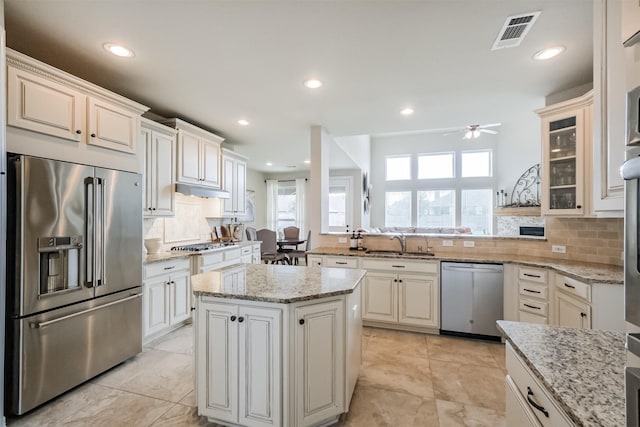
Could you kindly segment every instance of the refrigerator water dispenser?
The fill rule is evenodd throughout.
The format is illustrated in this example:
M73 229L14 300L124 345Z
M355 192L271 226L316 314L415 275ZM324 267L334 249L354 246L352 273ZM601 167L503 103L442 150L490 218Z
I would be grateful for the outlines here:
M46 237L38 239L38 249L40 260L40 295L44 295L66 290L74 289L79 287L80 259L80 250L82 247L82 236L68 236L66 237Z

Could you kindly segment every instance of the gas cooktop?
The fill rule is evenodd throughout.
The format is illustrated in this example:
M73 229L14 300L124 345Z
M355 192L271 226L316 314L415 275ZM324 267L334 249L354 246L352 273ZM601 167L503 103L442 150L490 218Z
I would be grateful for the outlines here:
M203 242L205 243L200 243L178 246L171 247L171 251L190 251L199 252L226 247L229 246L233 246L236 244L233 242Z

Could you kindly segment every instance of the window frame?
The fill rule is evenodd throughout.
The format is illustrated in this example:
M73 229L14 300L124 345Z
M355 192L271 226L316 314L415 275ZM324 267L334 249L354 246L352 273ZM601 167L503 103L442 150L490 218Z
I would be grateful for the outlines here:
M329 194L331 194L331 186L345 185L346 189L345 208L345 226L334 226L328 225L329 232L344 232L346 227L348 227L353 224L354 212L353 204L354 199L353 184L353 176L331 176L329 179ZM329 221L327 217L327 225ZM327 203L327 208L329 207Z
M385 156L384 173L384 182L408 182L413 180L414 171L414 167L412 167L413 160L411 155L401 155L393 155ZM393 179L388 179L388 165L387 160L394 158L409 158L409 178Z

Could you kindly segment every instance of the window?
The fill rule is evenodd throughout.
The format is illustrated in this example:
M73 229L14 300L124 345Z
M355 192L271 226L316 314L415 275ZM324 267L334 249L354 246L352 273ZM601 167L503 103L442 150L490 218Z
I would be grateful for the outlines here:
M492 199L493 191L490 189L463 189L461 193L461 225L471 228L472 234L491 234L492 226Z
M451 227L455 226L455 190L436 190L434 191L418 191L417 198L418 219L417 224L418 227Z
M353 198L351 195L352 181L352 177L347 176L343 177L330 177L329 184L329 213L328 217L329 223L329 231L334 231L343 232L347 228L349 224L353 224L353 217L352 212Z
M461 155L462 170L461 177L488 177L492 176L491 151L469 151L467 152L462 152Z
M418 179L429 179L450 178L454 178L454 153L443 153L439 154L418 155Z
M385 226L390 227L405 227L411 225L411 192L385 192Z
M289 181L287 182L281 181L278 183L277 208L276 229L281 230L289 226L296 226L296 189L295 182Z
M402 157L386 157L386 181L403 180L411 180L411 156L404 156Z

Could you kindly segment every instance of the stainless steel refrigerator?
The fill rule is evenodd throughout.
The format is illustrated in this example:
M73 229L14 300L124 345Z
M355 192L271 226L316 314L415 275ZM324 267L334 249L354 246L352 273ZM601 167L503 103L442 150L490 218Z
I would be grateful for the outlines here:
M142 215L142 177L137 174L26 156L8 154L7 263L7 327L6 390L8 411L15 414L21 414L133 356L141 351Z

